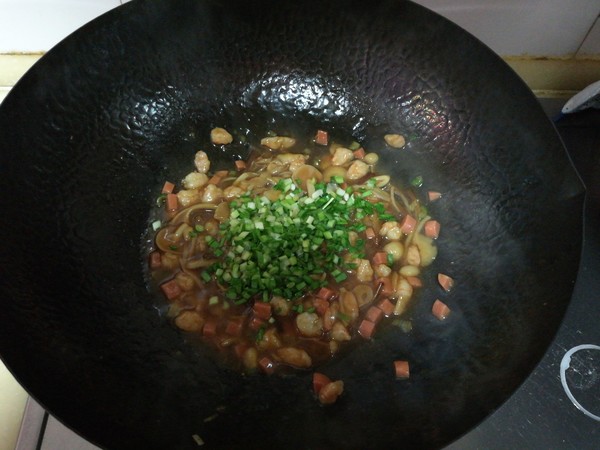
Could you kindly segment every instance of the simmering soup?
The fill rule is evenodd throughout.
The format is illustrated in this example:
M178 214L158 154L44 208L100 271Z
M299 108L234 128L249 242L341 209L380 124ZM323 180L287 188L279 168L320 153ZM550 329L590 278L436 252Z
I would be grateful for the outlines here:
M378 155L367 151L357 142L333 142L326 131L320 130L306 138L272 135L266 136L252 150L248 159L235 161L230 170L212 170L208 153L199 150L194 157L195 170L184 177L180 187L166 181L161 197L166 211L165 220L156 224L155 245L149 257L151 276L169 304L169 315L176 327L219 349L228 361L243 372L261 371L268 374L284 370L311 369L327 361L352 339L371 339L380 327L403 313L414 294L422 285L420 272L436 258L435 242L441 225L430 217L418 194L419 179L413 180L412 186L401 188L388 176L377 172ZM235 138L225 130L217 127L210 134L215 146L229 146ZM406 144L400 134L385 135L387 145L400 150ZM401 361L395 361L397 376L408 376L408 366ZM327 388L338 396L343 386ZM429 193L431 201L440 195Z

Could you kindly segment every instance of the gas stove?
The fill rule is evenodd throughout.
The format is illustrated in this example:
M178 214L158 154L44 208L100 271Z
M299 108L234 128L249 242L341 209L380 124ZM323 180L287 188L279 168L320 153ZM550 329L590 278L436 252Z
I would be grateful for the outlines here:
M600 449L600 110L588 110L568 116L554 116L555 102L541 99L542 106L554 117L555 123L574 164L587 188L584 227L584 246L578 275L572 299L561 326L552 344L534 371L509 400L475 429L447 448L451 450L483 448L488 450L514 448L543 449ZM565 245L558 238L557 245Z
M457 450L483 448L488 450L514 448L541 449L563 449L592 450L600 447L600 111L590 110L568 116L556 116L564 100L540 99L545 111L553 119L568 151L587 188L584 243L578 278L575 285L573 297L562 324L552 344L534 371L511 398L476 428L449 446L446 450ZM79 449L92 450L98 449L75 434L42 409L36 402L29 398L16 450L42 449L47 450ZM565 245L558 240L556 245Z

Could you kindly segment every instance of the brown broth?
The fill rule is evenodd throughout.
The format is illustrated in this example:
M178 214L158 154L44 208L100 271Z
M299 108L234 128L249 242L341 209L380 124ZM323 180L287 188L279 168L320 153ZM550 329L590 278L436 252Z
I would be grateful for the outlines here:
M436 256L432 238L423 235L423 225L429 218L413 190L394 191L393 185L378 177L373 164L367 164L368 170L363 174L357 168L364 169L364 153L349 150L335 143L325 146L308 139L286 150L273 150L263 146L256 146L242 169L206 173L208 183L178 191L178 208L166 212L165 223L157 233L150 257L150 276L158 292L162 291L169 305L167 314L177 327L220 351L229 363L245 373L260 370L269 373L290 369L309 369L326 362L352 339L371 339L372 329L388 317L402 314L406 304L418 288L420 271ZM245 192L258 201L263 195L275 203L285 195L276 189L279 180L291 180L305 191L319 188L318 179L332 173L340 189L350 188L354 197L364 198L373 205L380 204L384 207L360 218L350 207L348 227L359 224L362 229L342 237L351 243L356 239L362 242L360 259L342 250L337 270L312 271L309 282L319 283L317 287L308 286L292 298L284 298L276 291L258 292L245 300L234 295L215 267L224 267L224 258L236 244L231 241L221 246L212 246L211 242L222 238L231 217L222 218L223 211L233 211ZM329 246L332 241L325 240L313 253L316 259L318 251L330 262L332 252ZM262 251L259 245L249 257L253 262ZM303 171L315 175L305 180L298 176ZM404 224L408 217L414 219L413 229ZM397 255L382 261L382 253ZM218 193L206 202L208 193ZM245 271L235 274L243 280Z

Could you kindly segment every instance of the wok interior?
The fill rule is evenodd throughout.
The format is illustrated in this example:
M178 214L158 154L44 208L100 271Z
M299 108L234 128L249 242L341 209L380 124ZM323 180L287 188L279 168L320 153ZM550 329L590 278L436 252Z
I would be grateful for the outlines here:
M555 333L572 292L581 243L582 189L555 133L526 87L492 54L464 32L422 8L406 2L310 2L301 5L264 2L150 1L127 5L93 22L52 50L15 88L0 111L0 150L4 171L1 227L5 242L0 259L7 272L1 283L1 356L25 387L58 418L101 445L110 447L193 448L192 433L202 436L208 447L236 448L259 442L266 447L339 448L440 447L467 431L507 399L537 363ZM192 346L156 313L156 297L145 288L143 244L151 205L164 179L178 180L188 172L194 151L207 146L210 128L288 131L325 128L350 135L375 147L387 131L417 136L406 152L381 150L380 155L391 176L406 180L412 174L421 174L429 187L444 193L443 201L431 206L443 226L438 257L425 279L425 287L413 309L413 331L409 336L391 327L333 360L322 370L346 383L345 395L331 408L321 408L311 395L309 372L284 377L242 376L218 364L209 350ZM439 271L455 277L457 287L444 298L454 313L444 324L431 317L431 301L443 295L434 278ZM411 379L397 382L390 364L395 359L411 360ZM239 155L224 151L209 154L215 165L228 165Z

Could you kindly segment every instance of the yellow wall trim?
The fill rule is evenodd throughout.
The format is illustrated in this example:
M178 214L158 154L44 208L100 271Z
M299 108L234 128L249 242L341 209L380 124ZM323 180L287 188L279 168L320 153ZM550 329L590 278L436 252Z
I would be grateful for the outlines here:
M600 80L600 58L554 58L532 57L528 58L522 57L503 57L508 64L527 84L533 91L555 91L577 92L594 82Z
M516 56L506 56L502 58L526 83L535 92L552 93L552 96L569 96L596 81L600 80L600 58L551 58L539 56L532 57ZM0 87L12 87L17 81L42 55L41 53L28 53L24 54L0 54Z

